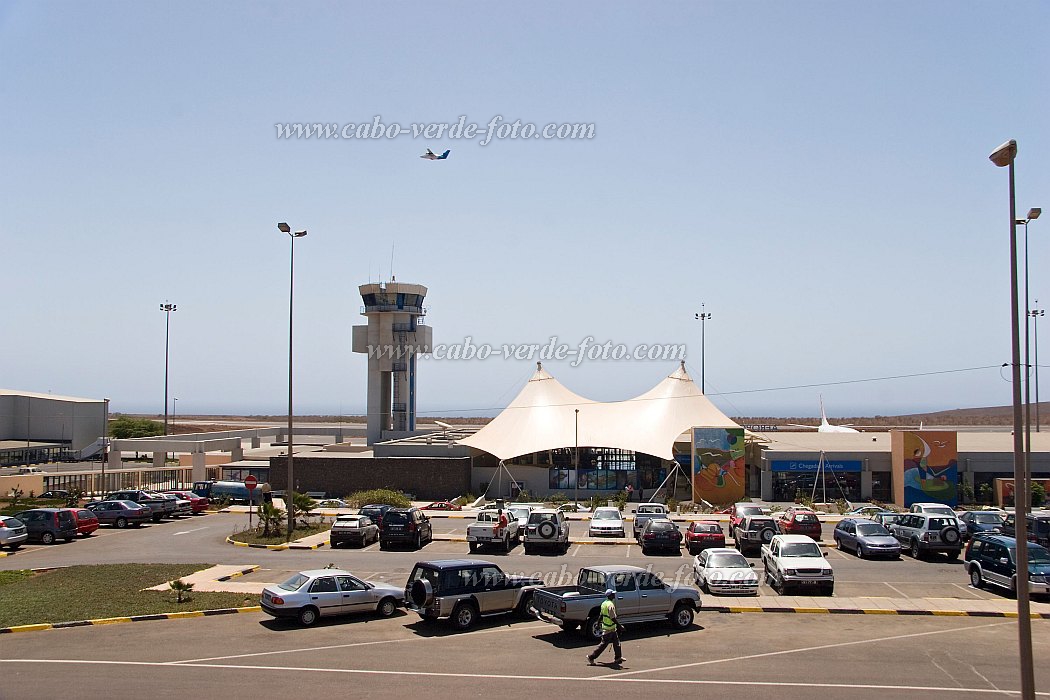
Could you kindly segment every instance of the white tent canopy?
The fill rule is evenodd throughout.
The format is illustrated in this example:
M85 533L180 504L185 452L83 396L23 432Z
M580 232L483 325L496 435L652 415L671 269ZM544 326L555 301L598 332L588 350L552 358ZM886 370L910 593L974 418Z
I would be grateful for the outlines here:
M502 460L542 451L577 446L615 448L648 454L670 460L674 458L673 445L679 435L695 426L733 428L738 426L707 399L686 372L683 364L651 390L637 397L624 401L604 403L586 399L568 390L538 364L536 372L510 405L488 424L460 443L491 454ZM577 441L577 410L579 432Z

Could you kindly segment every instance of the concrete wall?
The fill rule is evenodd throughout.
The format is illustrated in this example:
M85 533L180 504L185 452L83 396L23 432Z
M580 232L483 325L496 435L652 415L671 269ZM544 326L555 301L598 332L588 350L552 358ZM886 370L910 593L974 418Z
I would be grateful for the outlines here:
M419 500L435 500L464 495L470 488L470 462L469 458L451 459L429 458L425 459L405 458L349 458L297 456L292 461L297 492L322 491L333 497L341 497L356 491L377 488L391 488L414 494ZM269 482L273 490L285 490L287 486L287 456L270 457Z
M37 396L6 395L0 397L0 439L30 440L44 442L70 442L72 449L79 450L93 443L103 434L105 418L105 401L69 401L57 398L45 398Z
M24 492L24 496L28 497L31 492L35 495L39 495L45 491L44 484L44 476L41 474L33 475L18 475L0 476L0 495L7 496L16 489L20 489Z

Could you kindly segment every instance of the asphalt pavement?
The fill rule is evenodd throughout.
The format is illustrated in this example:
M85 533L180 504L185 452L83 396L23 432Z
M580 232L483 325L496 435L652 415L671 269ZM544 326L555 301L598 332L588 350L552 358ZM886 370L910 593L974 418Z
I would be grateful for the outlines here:
M1019 685L1016 664L1016 622L959 618L909 618L767 615L700 615L690 629L675 633L665 622L631 626L623 637L624 664L615 667L608 651L603 664L588 667L584 659L593 646L577 634L567 634L548 624L505 617L486 618L474 631L454 634L445 623L425 623L405 612L384 620L365 615L324 620L313 628L301 628L259 613L58 630L0 637L1 696L21 699L98 697L99 689L127 684L136 694L197 697L296 697L334 694L375 698L424 696L429 698L570 695L586 700L641 695L691 699L716 695L743 700L806 698L829 692L859 700L894 698L974 697L1016 690ZM1050 622L1033 622L1036 659L1050 655ZM1045 664L1036 668L1036 687L1050 689L1050 671Z

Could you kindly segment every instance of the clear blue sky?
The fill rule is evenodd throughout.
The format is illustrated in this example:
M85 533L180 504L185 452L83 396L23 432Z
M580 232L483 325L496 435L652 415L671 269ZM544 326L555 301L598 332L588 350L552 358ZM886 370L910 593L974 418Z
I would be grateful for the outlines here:
M282 412L286 404L288 240L274 225L281 220L311 232L296 244L296 411L302 413L363 411L366 359L350 352L350 327L361 322L357 284L389 277L392 241L397 280L425 283L436 342L547 343L548 339L688 344L690 368L699 379L701 301L712 314L706 342L707 391L729 415L814 415L819 391L833 416L1008 404L1011 391L998 370L784 391L728 392L1002 364L1010 359L1007 178L986 156L1008 137L1018 139L1018 210L1050 205L1049 5L1037 2L561 3L108 3L2 2L0 9L0 231L4 292L0 387L113 399L113 411L163 411L164 300L178 304L171 333L171 389L180 413ZM591 140L426 140L278 140L277 122L368 122L377 114L387 123L509 120L594 123ZM503 407L530 375L532 361L425 362L420 377L420 411L437 413ZM546 365L571 390L599 400L621 399L641 393L674 369L674 363L597 361ZM1031 225L1032 296L1050 301L1050 215ZM447 162L419 160L425 147L453 150Z

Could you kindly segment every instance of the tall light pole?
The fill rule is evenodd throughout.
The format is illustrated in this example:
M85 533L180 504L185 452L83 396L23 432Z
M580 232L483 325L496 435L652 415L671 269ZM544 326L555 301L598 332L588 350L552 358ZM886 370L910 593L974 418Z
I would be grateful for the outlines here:
M578 511L578 492L579 470L579 448L578 429L579 409L575 409L575 439L574 462L574 503Z
M166 313L165 354L165 368L164 391L164 434L168 436L168 399L169 377L169 348L170 326L170 313L177 311L177 305L165 302L159 305L160 310Z
M1035 369L1036 425L1036 432L1040 432L1040 409L1039 386L1039 371L1038 348L1038 319L1045 315L1045 311L1040 309L1032 309L1029 313L1033 320L1034 328L1033 330L1035 355L1034 360ZM1038 306L1038 299L1034 301Z
M293 303L294 281L294 239L308 235L306 230L297 231L293 232L287 223L282 222L277 224L280 231L290 236L289 316L288 384L288 432L286 505L288 519L287 528L288 541L291 540L294 530L294 510L292 504L292 496L294 484L293 477L293 335Z
M1011 310L1012 383L1015 511L1016 567L1020 573L1016 587L1020 671L1021 675L1021 696L1023 700L1035 700L1033 651L1031 634L1030 603L1028 578L1027 523L1027 498L1017 496L1017 487L1025 482L1024 442L1022 432L1020 352L1020 339L1017 245L1014 167L1017 150L1016 140L1010 140L997 148L988 158L998 167L1008 167L1009 195Z
M1037 207L1028 210L1028 218L1019 218L1015 221L1017 226L1024 225L1025 229L1025 492L1025 501L1028 505L1028 510L1032 509L1032 365L1028 358L1028 311L1031 307L1028 303L1028 222L1039 217L1044 211ZM1016 488L1014 488L1014 499L1016 499Z
M702 302L702 312L695 314L695 318L701 321L702 329L701 358L701 389L702 393L705 393L705 328L706 320L712 319L712 314L703 312L705 306Z
M172 430L175 430L177 410L177 404L178 398L173 396L172 414L171 419Z

